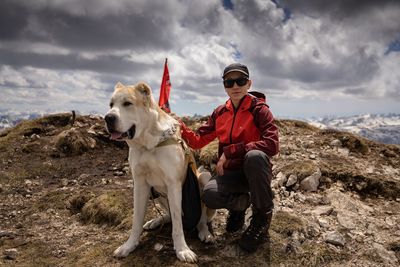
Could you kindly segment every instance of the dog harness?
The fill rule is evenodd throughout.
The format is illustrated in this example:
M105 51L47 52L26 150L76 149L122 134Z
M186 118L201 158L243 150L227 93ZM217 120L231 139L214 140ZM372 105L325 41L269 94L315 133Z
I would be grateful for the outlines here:
M161 136L160 141L155 148L169 145L180 144L184 150L186 162L192 169L195 174L197 169L193 153L192 153L190 149L184 140L176 135L177 131L177 128L174 124L172 127L164 131Z

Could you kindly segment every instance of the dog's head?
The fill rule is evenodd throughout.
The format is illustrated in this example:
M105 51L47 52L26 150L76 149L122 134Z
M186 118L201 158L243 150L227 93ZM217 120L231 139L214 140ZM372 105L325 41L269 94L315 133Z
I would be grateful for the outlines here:
M107 131L111 134L111 139L116 140L120 140L133 139L141 135L141 134L149 123L151 111L156 105L153 99L150 87L146 83L141 83L131 86L126 86L121 83L117 83L114 92L110 101L110 110L106 113L105 118Z

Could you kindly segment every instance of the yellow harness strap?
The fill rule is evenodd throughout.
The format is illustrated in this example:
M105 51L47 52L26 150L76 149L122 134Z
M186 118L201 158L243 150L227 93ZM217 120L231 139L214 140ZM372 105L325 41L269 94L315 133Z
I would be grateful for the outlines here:
M197 175L197 168L195 160L193 153L182 138L171 137L159 143L156 147L158 147L176 144L181 144L181 145L183 149L184 150L186 163L192 168L193 173Z

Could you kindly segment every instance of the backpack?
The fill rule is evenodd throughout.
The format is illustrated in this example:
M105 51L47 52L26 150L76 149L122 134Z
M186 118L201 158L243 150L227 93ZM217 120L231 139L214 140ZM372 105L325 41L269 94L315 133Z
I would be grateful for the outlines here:
M190 162L187 169L187 173L185 181L182 188L182 211L183 215L182 217L183 229L187 231L191 231L195 229L200 219L202 211L201 210L201 199L199 186L197 177L192 167Z

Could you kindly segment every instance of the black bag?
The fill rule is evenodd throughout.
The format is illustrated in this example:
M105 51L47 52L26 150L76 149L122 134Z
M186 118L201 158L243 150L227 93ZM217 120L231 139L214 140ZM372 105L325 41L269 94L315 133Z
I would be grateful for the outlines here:
M195 229L200 219L202 211L201 210L201 202L200 191L198 181L196 175L193 170L189 164L185 181L182 188L182 209L183 215L182 217L183 229L187 231L191 231Z

